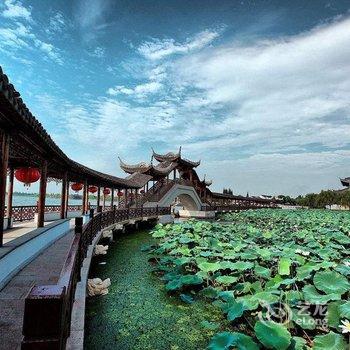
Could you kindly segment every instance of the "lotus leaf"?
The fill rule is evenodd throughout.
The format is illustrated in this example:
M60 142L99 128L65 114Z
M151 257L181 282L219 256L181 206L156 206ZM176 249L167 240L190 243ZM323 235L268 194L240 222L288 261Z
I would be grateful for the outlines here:
M234 276L222 275L224 276L219 276L214 280L218 283L224 285L230 285L237 281L238 279L239 278Z
M220 264L218 263L203 262L198 265L199 269L205 272L214 272L220 269Z
M313 279L314 284L318 290L322 291L328 294L335 293L342 294L350 290L350 284L347 279L347 278L340 274L334 271L329 270L325 271L321 271L316 273Z
M333 332L328 333L330 334L324 335L319 335L314 338L314 343L313 350L345 350L347 347L345 342L342 336Z
M283 325L276 323L272 321L257 321L254 327L255 333L260 342L267 348L269 349L284 350L288 348L291 342L291 335L287 329Z
M325 295L321 294L319 294L314 286L310 285L306 285L303 289L304 299L312 304L325 304L332 300L341 300L341 295L339 294L333 293Z
M211 350L225 350L229 349L233 347L238 350L257 350L259 349L258 345L254 342L252 338L246 335L241 333L237 333L223 332L224 333L219 333L214 336L210 342L208 349Z
M291 261L289 258L281 258L279 262L278 269L279 274L282 276L286 276L290 275L290 271Z

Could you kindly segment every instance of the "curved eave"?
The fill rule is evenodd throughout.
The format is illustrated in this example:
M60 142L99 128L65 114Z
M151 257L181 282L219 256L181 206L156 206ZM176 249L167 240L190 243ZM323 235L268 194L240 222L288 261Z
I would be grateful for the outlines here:
M348 187L350 187L350 177L342 179L340 179L342 185Z
M169 161L175 161L179 159L180 157L180 152L176 153L170 152L164 155L159 154L157 153L152 149L153 154L153 158L160 162Z
M202 161L191 161L187 159L183 158L181 158L181 160L180 158L178 162L180 166L181 165L182 165L186 167L195 168L199 166L201 162Z
M125 163L118 157L120 161L120 168L127 173L131 174L136 173L141 173L143 174L149 172L149 171L152 167L152 165L151 164L143 163L142 162L137 164L132 165Z

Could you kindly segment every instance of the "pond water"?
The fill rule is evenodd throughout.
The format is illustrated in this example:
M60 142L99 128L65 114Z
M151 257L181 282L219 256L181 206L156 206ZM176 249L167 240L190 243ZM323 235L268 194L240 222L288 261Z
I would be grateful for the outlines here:
M108 295L87 299L86 320L85 349L113 349L124 350L139 349L160 350L205 349L215 331L204 329L200 322L207 321L225 322L220 311L209 303L198 301L190 305L182 302L178 296L169 296L165 290L163 282L152 273L152 267L148 261L147 253L141 251L141 246L152 243L152 238L147 230L134 233L124 234L118 238L116 242L111 245L106 256L97 258L91 267L90 278L97 277L104 279L109 277L112 283ZM97 259L107 262L103 265L98 263Z

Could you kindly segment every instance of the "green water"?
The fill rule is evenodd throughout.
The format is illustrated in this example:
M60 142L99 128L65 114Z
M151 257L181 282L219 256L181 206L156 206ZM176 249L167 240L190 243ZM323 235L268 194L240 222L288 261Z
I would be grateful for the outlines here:
M131 349L178 350L205 349L214 331L206 330L201 326L201 322L206 320L223 323L222 313L209 303L198 301L190 305L183 303L178 296L171 296L165 291L163 282L156 276L152 274L152 267L148 262L147 253L140 251L141 246L150 243L152 239L146 230L121 236L109 248L108 255L102 258L107 264L99 265L96 260L93 264L90 277L110 278L112 283L108 295L91 298L87 300L86 318L85 349L110 349L127 350Z

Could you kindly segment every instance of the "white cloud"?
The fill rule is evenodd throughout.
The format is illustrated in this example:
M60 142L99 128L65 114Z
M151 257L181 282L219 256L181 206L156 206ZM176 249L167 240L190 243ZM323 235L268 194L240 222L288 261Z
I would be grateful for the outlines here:
M95 57L100 58L101 58L105 56L105 48L100 47L96 47L94 51L88 55Z
M145 63L143 75L147 82L136 86L118 85L108 90L109 98L100 97L79 106L71 106L61 102L56 110L63 118L66 138L77 141L83 150L89 144L94 144L101 168L117 155L134 155L148 157L150 145L161 146L160 151L170 151L183 144L184 154L189 158L202 160L202 165L198 170L214 180L213 189L220 190L225 186L231 186L238 192L295 194L340 187L337 176L345 176L350 170L350 153L349 149L350 118L350 18L345 18L302 34L265 41L251 41L247 46L233 39L218 47L203 47L200 51L193 49L186 50L187 55L171 56L176 50L161 51L153 50ZM122 94L129 98L124 103L119 100ZM144 98L140 104L138 98Z
M134 95L137 97L142 97L146 95L155 93L159 91L162 87L163 85L160 83L153 81L151 82L150 82L138 85L134 88L128 88L124 86L117 86L113 88L109 88L107 91L108 95L115 96L119 94L130 95Z
M3 16L7 18L16 18L16 19L20 18L28 21L32 21L31 12L31 7L27 7L29 8L23 6L21 1L9 0L5 0L4 4L5 4L6 8L5 9L2 13L2 17Z
M66 26L66 22L64 17L62 13L60 12L56 12L55 15L51 16L49 21L49 25L47 29L45 30L47 34L51 34L60 33L63 31Z
M9 26L5 28L0 28L0 48L4 49L5 48L13 51L12 54L18 50L24 48L29 49L33 49L33 46L37 47L45 56L43 57L48 57L54 61L59 64L63 64L63 60L59 51L55 46L50 43L47 43L37 38L37 36L32 32L32 28L30 26L26 26L19 22L15 22L14 25Z
M146 58L152 60L159 60L171 55L188 53L192 51L199 50L210 44L212 42L219 36L219 32L206 30L202 32L191 38L189 38L183 43L178 43L173 39L163 39L165 40L154 39L150 41L142 43L138 48L138 52Z

